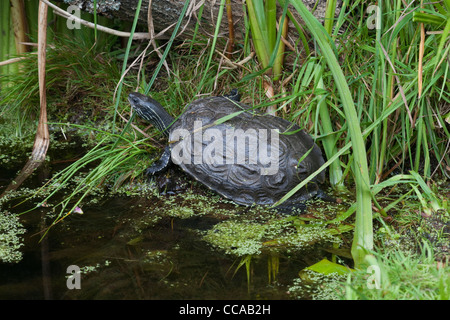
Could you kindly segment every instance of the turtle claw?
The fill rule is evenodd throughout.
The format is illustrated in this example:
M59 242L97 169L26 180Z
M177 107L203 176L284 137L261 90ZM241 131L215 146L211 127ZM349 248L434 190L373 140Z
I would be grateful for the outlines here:
M171 147L167 146L159 160L156 161L151 167L147 168L145 172L146 174L151 176L153 175L162 173L166 171L171 163L171 153L170 148Z
M303 202L299 201L291 204L276 206L275 208L279 214L285 215L288 216L294 216L298 215L302 213L307 210L307 205Z
M154 166L147 168L145 171L145 175L149 176L153 176L156 172L153 167Z
M316 193L315 197L322 200L326 202L337 202L337 200L333 197L329 195L319 188Z

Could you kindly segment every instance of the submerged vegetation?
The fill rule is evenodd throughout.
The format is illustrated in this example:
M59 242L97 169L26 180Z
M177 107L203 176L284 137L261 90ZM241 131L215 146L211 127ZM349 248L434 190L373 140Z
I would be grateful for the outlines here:
M47 54L47 98L51 143L47 161L58 160L57 144L69 143L75 136L83 138L80 152L70 157L68 165L49 176L43 186L22 196L12 193L0 202L0 259L7 262L20 261L20 236L23 230L7 202L30 197L26 211L45 207L55 226L72 216L76 207L87 207L99 198L120 193L133 198L143 198L148 215L135 219L128 244L141 242L140 233L163 219L178 221L199 217L214 217L218 221L197 235L214 249L240 260L235 272L245 265L249 283L253 258L263 255L269 256L269 279L276 279L280 254L313 249L335 262L336 271L344 265L354 270L343 274L304 270L289 290L292 297L351 299L449 299L450 282L448 261L449 257L450 93L449 69L450 2L426 4L383 1L374 6L368 1L343 1L338 16L334 15L335 1L329 1L324 26L306 10L301 1L292 1L288 10L287 1L278 1L280 8L277 16L276 1L265 1L266 8L250 0L243 38L236 40L232 56L221 55L227 45L216 27L214 42L199 34L182 40L175 37L181 18L170 40L158 42L158 51L146 52L146 41L129 41L125 49L114 36L98 42L89 32L70 37L56 33ZM342 204L312 204L306 212L290 216L279 214L271 208L241 208L204 189L194 181L184 181L183 192L172 196L157 194L159 180L147 183L144 171L155 160L166 143L155 129L134 117L125 97L136 89L157 99L174 116L179 115L186 104L200 96L224 94L237 87L244 103L269 111L298 124L311 134L324 152L331 193L342 200ZM0 164L10 171L11 161L31 147L30 133L39 114L38 66L35 54L26 53L17 70L0 70ZM381 278L375 291L367 287L368 267L379 270ZM290 19L299 35L277 32L277 23L284 25ZM15 147L17 141L27 141L20 149ZM255 35L264 33L267 44ZM137 31L136 19L131 33Z

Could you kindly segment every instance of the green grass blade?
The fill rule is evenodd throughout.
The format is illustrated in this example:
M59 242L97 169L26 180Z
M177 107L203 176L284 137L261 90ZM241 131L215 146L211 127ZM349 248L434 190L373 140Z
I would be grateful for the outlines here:
M122 75L125 74L127 66L129 53L130 52L131 46L133 39L134 32L136 28L139 16L140 8L141 8L142 0L138 0L140 1L137 3L135 15L132 27L130 32L130 36L128 40L127 46L124 57L124 61L122 67ZM122 87L123 83L122 78L120 81L118 86L116 100L114 110L115 110L113 118L112 128L112 132L115 132L116 120L116 118L120 101L121 91L122 93Z

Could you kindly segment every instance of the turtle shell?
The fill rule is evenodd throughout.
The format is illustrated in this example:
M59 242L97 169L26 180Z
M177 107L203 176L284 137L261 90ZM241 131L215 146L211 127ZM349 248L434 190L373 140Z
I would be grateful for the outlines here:
M248 106L222 97L211 97L198 100L188 105L185 111L170 128L169 143L171 149L172 161L193 177L213 190L239 204L248 205L254 204L272 205L324 163L321 152L311 137L294 124L281 118L266 114L252 112ZM295 194L290 200L308 200L317 188L317 183L324 183L324 172L321 172L314 180Z

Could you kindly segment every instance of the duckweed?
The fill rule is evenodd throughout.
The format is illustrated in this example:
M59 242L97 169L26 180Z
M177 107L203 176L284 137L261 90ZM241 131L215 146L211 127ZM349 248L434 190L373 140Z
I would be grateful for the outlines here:
M84 266L80 268L80 273L85 275L91 273L95 272L99 272L101 268L110 266L111 262L112 261L106 260L102 263L98 263L94 265L89 266L89 265Z
M302 299L309 298L313 300L340 300L343 298L345 290L344 286L346 275L340 275L336 273L332 273L327 275L310 270L304 270L305 276L301 278L297 278L293 280L293 285L289 287L288 294L295 299Z
M22 258L22 254L19 250L23 245L23 240L20 236L25 233L25 231L17 216L6 212L0 212L0 260L4 262L13 263L19 262Z
M292 222L287 219L280 219L275 217L266 221L254 222L246 220L242 221L228 220L220 223L206 233L204 240L211 244L214 248L222 250L226 253L238 256L253 255L257 255L263 252L281 248L293 250L298 250L306 248L320 241L325 242L337 242L341 241L328 233L326 228L320 227L309 227L307 226L299 228L294 227Z

